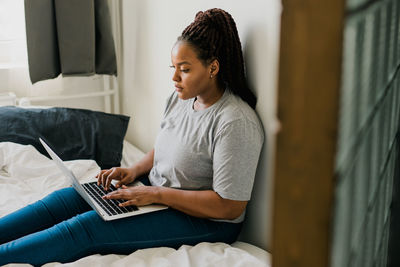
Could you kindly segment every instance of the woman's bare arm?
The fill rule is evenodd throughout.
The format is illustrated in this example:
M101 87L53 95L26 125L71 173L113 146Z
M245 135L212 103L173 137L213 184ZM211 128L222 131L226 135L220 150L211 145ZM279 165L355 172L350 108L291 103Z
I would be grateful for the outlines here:
M132 205L141 206L156 203L163 204L193 216L204 218L225 219L229 220L234 219L241 215L247 205L247 201L236 201L222 198L215 192L211 190L195 191L184 190L158 186L147 186L129 187L123 186L122 189L112 192L105 197L105 199L121 199L128 200L121 205L126 206Z

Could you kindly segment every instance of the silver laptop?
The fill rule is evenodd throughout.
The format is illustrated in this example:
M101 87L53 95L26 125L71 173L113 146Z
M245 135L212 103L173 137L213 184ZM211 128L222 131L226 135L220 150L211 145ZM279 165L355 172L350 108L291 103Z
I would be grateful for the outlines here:
M62 172L71 182L73 187L85 200L100 216L103 220L108 221L132 216L156 211L168 208L167 206L154 204L139 207L133 206L123 207L119 207L120 202L121 204L125 200L108 200L102 199L102 196L109 193L110 191L106 192L101 185L97 186L97 181L81 184L70 169L69 170L63 162L51 148L40 138L38 138L55 163ZM137 181L132 184L132 186L144 186L142 182ZM110 187L111 191L118 190L112 184Z

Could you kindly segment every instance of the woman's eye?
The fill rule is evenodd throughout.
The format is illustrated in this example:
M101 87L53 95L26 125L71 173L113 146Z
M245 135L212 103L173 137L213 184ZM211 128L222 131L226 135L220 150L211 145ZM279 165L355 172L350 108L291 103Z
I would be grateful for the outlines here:
M189 72L189 69L181 69L181 71L185 73Z

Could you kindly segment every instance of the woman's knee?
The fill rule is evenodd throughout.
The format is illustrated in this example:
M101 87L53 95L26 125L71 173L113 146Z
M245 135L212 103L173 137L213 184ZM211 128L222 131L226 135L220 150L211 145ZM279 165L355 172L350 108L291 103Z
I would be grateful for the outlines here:
M75 189L71 187L66 187L68 188L63 188L55 191L50 194L37 203L41 205L44 205L49 213L51 213L52 217L56 219L56 221L60 221L68 219L76 215L87 211L91 209L90 207L78 193L77 193Z
M65 187L67 188L62 188L55 191L54 191L42 199L42 201L52 201L55 199L59 200L62 199L66 199L76 197L78 194L74 188L70 187Z

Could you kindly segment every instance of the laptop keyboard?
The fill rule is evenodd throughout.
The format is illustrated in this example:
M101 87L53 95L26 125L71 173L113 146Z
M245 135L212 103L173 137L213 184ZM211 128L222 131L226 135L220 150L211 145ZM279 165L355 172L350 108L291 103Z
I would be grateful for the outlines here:
M103 187L98 185L97 186L97 182L90 182L92 183L88 183L82 184L83 187L89 194L107 213L109 216L116 215L139 210L136 206L131 206L123 207L117 206L121 203L125 201L121 200L117 200L113 199L108 200L102 199L102 197L110 192L110 191L105 191ZM112 191L117 190L114 185L111 184L110 187L111 191Z

